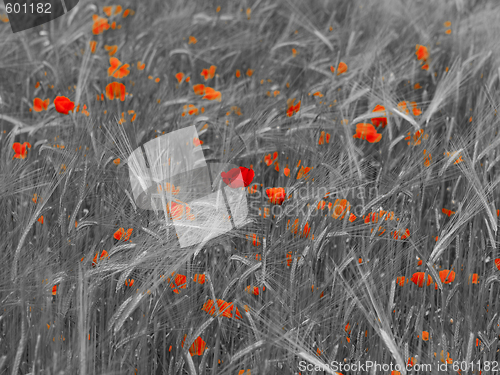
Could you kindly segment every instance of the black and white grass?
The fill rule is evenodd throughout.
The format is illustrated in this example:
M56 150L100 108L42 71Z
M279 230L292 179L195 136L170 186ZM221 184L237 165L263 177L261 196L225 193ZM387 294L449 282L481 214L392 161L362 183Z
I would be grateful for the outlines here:
M499 151L500 9L497 1L314 1L310 0L93 2L81 0L71 14L35 28L13 34L7 21L0 23L0 259L0 374L242 374L355 373L331 365L374 362L394 366L390 372L411 373L421 365L447 365L447 373L456 373L455 362L468 367L470 373L494 373L500 359L500 253L498 246ZM196 128L205 162L242 166L256 171L252 185L244 189L248 221L195 245L181 246L171 210L149 210L137 204L130 178L130 156L156 137L190 127ZM382 139L371 144L363 133L356 137L358 124L369 124L384 115L388 125L375 127ZM129 74L119 79L108 75L111 46L118 46L114 56L129 67ZM106 86L113 81L125 84L127 94L124 100L106 98ZM52 100L64 95L80 107L65 115L56 111ZM192 91L197 83L221 92L221 101L203 99ZM92 32L94 14L117 23L97 35ZM266 190L281 187L287 193L283 202L271 203ZM34 111L34 98L51 99L47 110ZM418 45L425 46L429 56L423 61L417 58ZM207 80L199 73L216 65L215 76ZM128 239L115 235L121 228L134 230ZM32 145L21 156L15 143ZM444 270L454 271L454 281L441 277ZM301 106L286 115L292 99ZM337 75L340 63L346 64L348 70ZM372 112L378 104L387 112ZM126 8L135 11L123 18Z

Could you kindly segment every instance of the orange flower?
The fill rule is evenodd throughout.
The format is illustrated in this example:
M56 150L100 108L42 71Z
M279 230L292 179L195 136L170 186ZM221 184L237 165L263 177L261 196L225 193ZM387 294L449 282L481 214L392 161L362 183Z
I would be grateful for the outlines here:
M133 230L133 228L129 228L126 233L124 229L125 228L120 228L114 233L113 237L117 240L129 241L127 240L129 240Z
M113 100L118 97L121 101L125 101L126 88L124 84L117 82L110 82L106 87L106 96L109 100Z
M294 105L295 99L296 98L292 98L287 100L287 109L286 113L289 118L300 110L301 102L300 100L296 105Z
M494 261L495 266L499 269L497 270L500 270L500 258L496 258Z
M209 87L205 87L204 96L203 95L202 99L212 100L216 100L220 102L221 102L221 93L218 91L214 90L214 89Z
M446 152L442 154L446 156L449 157L454 157L455 153L456 155L456 150L455 152ZM459 159L458 157L454 162L454 164L459 164L457 163L463 162L463 158L462 155L459 155Z
M37 221L41 223L42 225L44 222L44 216L43 215L39 217Z
M200 284L204 284L205 282L205 274L195 274L193 280L195 282Z
M257 192L258 190L258 184L254 184L247 187L247 189L249 194L253 194Z
M408 141L407 144L412 146L419 145L421 144L422 140L427 140L429 137L428 133L424 135L424 131L425 130L421 129L417 131L416 131L414 135L412 137L411 132L406 133L409 135L404 139Z
M97 16L99 15L94 14L92 17L93 21L92 31L94 35L102 34L101 33L105 30L107 30L111 27L108 23L108 19L103 17Z
M403 240L409 237L410 236L410 232L407 228L403 234L400 234L400 230L396 230L392 232L391 233L394 239L399 239Z
M103 12L109 17L111 16L112 8L114 7L110 6L104 6L103 8Z
M256 296L260 295L259 294L259 288L257 287L253 287L249 285L249 286L246 287L245 290L247 293L252 294Z
M203 95L205 91L205 87L204 84L196 84L198 85L194 85L193 88L195 95Z
M206 343L199 335L194 341L190 348L189 347L189 352L191 356L201 356L206 349ZM181 344L181 347L183 347L187 336L185 334Z
M108 54L111 58L117 51L118 47L118 45L114 45L108 46L110 45L105 45L104 48L107 52L108 50Z
M428 341L429 339L429 332L427 331L423 331L422 334L422 340L424 341Z
M101 261L106 258L109 258L109 256L106 250L103 250L100 257L99 256L99 261ZM97 252L93 259L92 263L92 267L95 267L97 265L98 261L98 252Z
M258 236L254 233L251 238L252 238L252 242L253 246L258 247L256 246L260 246L261 243ZM248 235L246 235L246 239L249 240L250 240Z
M472 284L479 284L479 275L477 273L473 273L472 276ZM469 282L470 282L471 276L470 274L469 278Z
M347 64L343 63L345 62L340 62L337 69L337 76L343 73L347 72L348 68Z
M356 134L352 136L354 137L352 138L364 139L368 141L370 143L375 143L380 141L382 137L382 134L377 133L376 129L375 128L372 124L366 123L360 123L356 125Z
M54 297L57 293L57 291L58 285L54 285L52 288L52 294Z
M330 139L330 134L328 133L326 133L326 137L325 138L325 133L326 132L322 131L318 142L319 145L323 145L325 143L325 139L327 144L328 144Z
M441 270L439 273L440 278L441 280L444 284L448 284L453 282L455 278L455 273L454 271L446 270Z
M377 126L382 125L382 129L383 127L384 129L387 124L387 118L385 117L378 117L376 118L372 118L372 123L375 127L379 127ZM382 112L382 114L385 114L385 107L381 105L376 105L373 111L371 112Z
M422 287L424 286L425 278L425 273L423 272L417 272L412 275L411 281L415 284L420 287ZM429 286L433 281L431 276L429 275L427 275L427 286Z
M428 49L425 46L417 44L416 47L416 51L417 59L420 60L426 61L428 59L429 55Z
M347 211L350 210L350 206L349 202L345 199L336 199L335 203L333 207L333 212L332 217L335 219L343 219Z
M290 220L288 221L287 226L287 230L290 230L293 234L297 234L298 230L299 223L299 219L297 217L291 226L290 225Z
M398 278L397 276L396 282L398 285L403 286L404 286L405 282L408 283L408 279L407 279L403 276L399 276Z
M281 205L283 202L285 198L285 192L284 188L280 187L276 187L278 188L271 188L266 190L266 193L268 196L270 203Z
M185 275L177 274L175 276L174 282L170 284L170 287L173 289L174 293L179 294L179 292L177 288L182 289L186 289L187 287L187 279ZM174 274L171 275L174 276Z
M250 77L253 75L254 71L255 70L249 69L247 69L246 74L249 78Z
M220 299L218 299L217 302L220 314L224 317L233 318L233 311L235 308L235 318L241 321L241 315L239 312L238 308L234 306L232 302L230 303ZM213 300L209 299L208 301L203 304L202 310L205 311L211 315L215 315L216 311Z
M271 154L266 155L264 159L266 163L267 166L270 166L272 163L277 157L278 156L277 152L274 152L272 159L271 158Z
M35 99L34 97L33 108L35 112L40 112L43 110L47 110L50 101L51 100L47 98L47 99L43 101L40 98L36 97Z
M175 75L175 76L178 81L178 83L181 83L184 78L184 73L180 72Z
M20 159L25 159L27 156L27 148L31 148L31 144L29 142L25 142L22 144L18 142L14 142L12 147L15 153L13 157L13 158Z
M54 103L56 111L63 114L67 115L68 113L74 109L75 105L70 99L64 96L58 96L54 99Z
M409 109L407 107L408 105L406 101L402 101L397 104L397 108L400 112L404 113L409 114Z
M452 211L448 209L444 208L442 208L442 213L448 216L449 217L451 217L451 215L455 214L455 211Z
M142 71L142 69L143 71L145 67L145 63L141 63L141 61L138 61L137 64L137 69Z
M235 73L236 78L240 78L241 77L241 73L239 69L237 69Z
M197 43L197 39L193 36L189 36L189 39L188 44L195 44Z
M303 229L303 231L301 235L301 237L303 237L307 238L309 236L311 227L310 229L308 222L307 224L307 221Z
M131 287L132 287L134 283L134 279L128 279L125 281L125 285Z
M119 79L125 77L130 73L129 69L130 65L125 63L123 66L119 59L115 58L116 57L111 57L109 61L110 62L110 66L108 69L108 76L112 76Z
M432 160L432 157L430 153L426 155L426 151L425 148L423 152L424 156L424 165L427 167L429 167Z
M306 177L307 173L313 169L309 167L305 167L302 165L300 170L299 171L297 176L297 180L301 179L303 176L307 180L308 177Z
M216 66L212 65L211 65L209 69L203 69L202 73L200 74L204 77L205 81L209 79L211 79L215 76Z

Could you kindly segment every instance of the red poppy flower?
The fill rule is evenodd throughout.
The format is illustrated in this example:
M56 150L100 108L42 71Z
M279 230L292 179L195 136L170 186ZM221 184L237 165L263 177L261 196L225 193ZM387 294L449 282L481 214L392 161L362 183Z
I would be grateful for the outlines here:
M180 274L176 274L174 279L170 286L173 290L174 293L179 294L179 290L176 288L182 289L186 289L187 287L187 279L185 275Z
M454 281L455 279L455 273L454 271L446 270L441 270L439 273L440 278L441 280L444 284L448 284Z
M184 78L184 73L180 72L175 75L175 76L178 81L178 83L181 83Z
M116 82L110 82L106 87L106 96L109 100L113 100L118 97L121 101L125 101L126 88L124 84Z
M455 214L455 211L452 211L448 209L444 208L442 208L442 213L448 216L449 217L451 217L451 215Z
M497 270L500 270L500 258L496 258L494 261L495 266L499 269Z
M301 106L301 101L294 105L295 99L296 98L292 98L287 100L287 112L286 110L287 117L290 117L299 111Z
M347 72L348 68L347 64L343 63L345 62L340 62L338 67L337 70L337 75L339 75L343 73Z
M203 95L205 91L205 85L203 84L198 84L193 86L193 90L196 96L197 95Z
M126 233L124 229L125 228L120 228L114 233L113 237L117 240L122 240L127 241L129 240L133 230L133 228L129 228Z
M56 111L63 114L67 115L68 113L74 109L75 105L70 99L64 96L58 96L54 99L54 103Z
M356 134L352 136L354 137L352 138L364 139L368 141L370 143L375 143L380 141L382 137L382 134L377 133L376 129L375 128L372 124L364 123L360 123L356 125Z
M202 73L200 74L204 77L205 81L209 79L211 79L215 76L216 66L212 65L209 69L203 69Z
M103 250L100 257L99 256L99 261L101 261L106 258L109 258L109 256L106 250ZM93 259L92 263L92 267L95 267L97 265L98 261L98 252L97 252Z
M121 78L125 77L130 73L129 69L130 65L128 64L122 64L119 59L115 58L116 57L111 57L109 63L110 61L110 66L108 69L108 76L112 76L115 78Z
M221 176L225 184L234 189L242 187L248 187L252 183L255 173L252 169L250 169L243 167L233 168L226 173L222 171Z
M206 348L206 341L202 340L200 336L198 336L194 341L190 348L189 347L189 352L191 356L201 356L205 350ZM181 347L183 347L186 339L187 335L184 335L184 337L181 343Z
M35 112L40 112L43 110L47 110L50 101L49 99L43 100L37 97L35 99L34 97L33 108Z
M385 117L379 117L375 118L372 118L372 124L376 127L380 126L381 124L383 129L387 124L387 118ZM376 105L373 111L371 112L382 112L385 116L385 107L381 105Z
M424 285L426 276L424 272L417 272L412 275L411 281L415 284L420 287L423 287ZM433 281L431 276L429 275L427 275L427 286L429 286Z
M205 282L205 274L195 274L193 280L195 282L200 284L204 284Z
M31 144L29 142L25 142L22 144L18 142L15 142L12 147L15 153L13 157L13 158L20 159L25 159L27 155L27 148L31 148Z
M221 93L218 91L217 91L210 87L205 87L204 89L204 93L205 95L201 98L203 99L212 100L216 100L220 102L221 102Z
M285 198L285 192L284 188L280 187L276 187L278 188L271 188L266 190L266 194L268 195L269 200L271 203L281 205L283 202Z
M417 44L416 47L416 51L417 59L420 60L426 61L428 59L429 55L428 49L425 46Z
M96 35L101 34L104 30L108 30L110 27L109 23L107 18L101 17L95 14L92 16L93 22L92 31L94 35Z
M217 302L219 310L222 316L230 318L234 317L233 316L233 311L235 308L235 319L241 320L242 318L237 307L234 306L232 302L230 303L220 299L218 299ZM213 300L209 299L208 301L204 303L202 309L211 315L215 315L216 311Z
M403 276L398 276L396 280L396 283L401 286L404 286L405 282L408 283L408 279L407 279Z

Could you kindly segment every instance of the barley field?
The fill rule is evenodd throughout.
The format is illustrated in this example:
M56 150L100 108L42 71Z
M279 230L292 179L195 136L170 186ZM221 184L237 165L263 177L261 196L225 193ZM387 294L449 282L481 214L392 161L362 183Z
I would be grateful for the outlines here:
M23 31L13 32L7 0L0 7L0 374L187 374L192 375L343 374L500 374L500 251L498 247L500 130L500 3L495 0L412 1L408 0L207 0L79 1L75 8L55 20ZM168 152L179 164L199 156L211 169L209 183L187 168L183 186L165 177L154 159L166 166ZM158 208L149 194L152 186L160 195Z

